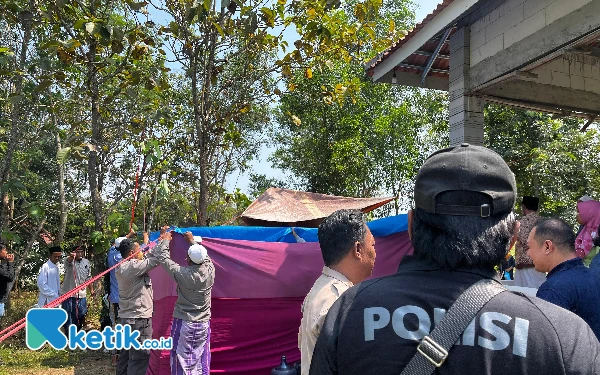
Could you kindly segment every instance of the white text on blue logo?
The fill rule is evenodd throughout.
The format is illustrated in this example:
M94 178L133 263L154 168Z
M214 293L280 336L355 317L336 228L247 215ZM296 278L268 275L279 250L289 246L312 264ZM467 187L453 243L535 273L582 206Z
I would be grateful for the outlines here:
M130 326L117 324L114 330L110 327L105 327L103 331L91 330L87 332L83 331L78 331L76 325L70 325L69 330L68 343L69 349L74 350L78 348L83 349L97 350L103 347L109 350L149 349L162 350L170 350L172 347L172 338L148 339L141 343L138 340L140 333L139 331L132 331Z

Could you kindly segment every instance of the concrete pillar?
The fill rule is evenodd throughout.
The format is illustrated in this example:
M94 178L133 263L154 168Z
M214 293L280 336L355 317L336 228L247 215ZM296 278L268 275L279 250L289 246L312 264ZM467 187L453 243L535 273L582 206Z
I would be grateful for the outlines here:
M477 145L483 145L483 138L484 134L483 129L484 120L483 109L483 101L474 97L470 97L465 95L469 88L470 52L470 33L468 28L463 28L456 31L449 41L450 49L449 98L450 102L449 109L450 121L449 125L450 131L450 145L453 146L466 142Z

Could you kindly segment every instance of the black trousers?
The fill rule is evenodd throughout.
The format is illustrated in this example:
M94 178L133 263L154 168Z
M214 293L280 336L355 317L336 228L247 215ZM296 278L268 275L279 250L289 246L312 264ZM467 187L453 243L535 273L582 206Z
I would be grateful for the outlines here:
M116 375L145 375L149 362L150 350L146 350L142 349L138 350L133 348L128 350L121 350L119 356L116 369ZM139 341L141 345L144 341L144 340L152 338L152 325L151 318L120 318L119 323L123 325L127 324L131 327L131 331L136 330L140 331Z

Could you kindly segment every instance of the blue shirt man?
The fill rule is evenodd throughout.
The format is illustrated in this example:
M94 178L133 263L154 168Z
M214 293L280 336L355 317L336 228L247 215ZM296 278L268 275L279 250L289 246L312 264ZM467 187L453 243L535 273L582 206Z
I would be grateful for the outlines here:
M116 270L114 269L110 271L110 289L108 298L109 302L118 304L120 300L119 295L118 282L116 276ZM124 237L121 237L115 240L115 246L110 247L107 257L107 267L111 268L122 260L122 257L118 249L118 245Z
M559 306L580 316L590 327L598 338L600 338L600 277L593 271L584 266L583 260L577 257L574 246L575 236L570 226L561 219L544 219L537 224L529 235L528 243L530 247L528 252L534 263L535 269L541 272L548 272L547 279L538 289L537 297Z
M108 296L106 297L108 301L108 314L111 324L113 327L117 324L119 308L120 298L117 278L116 277L116 269L112 269L108 275ZM122 258L119 248L120 243L128 237L118 237L115 241L113 246L108 251L106 264L107 268L111 268L120 262Z
M600 339L600 278L596 275L583 264L583 260L579 258L574 258L561 263L550 271L547 276L547 281L542 284L538 290L537 297L557 305L578 315L588 323L598 338Z

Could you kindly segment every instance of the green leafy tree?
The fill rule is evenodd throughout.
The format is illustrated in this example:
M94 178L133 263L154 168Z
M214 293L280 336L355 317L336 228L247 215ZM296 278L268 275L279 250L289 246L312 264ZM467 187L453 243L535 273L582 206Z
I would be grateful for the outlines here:
M283 188L289 188L290 184L283 180L275 178L268 178L265 174L261 174L251 173L249 177L249 196L254 200L268 189L272 187Z
M35 63L38 57L35 51L30 49L30 45L36 42L39 35L39 26L36 21L39 16L39 10L35 1L8 1L0 4L0 27L3 31L0 36L0 126L5 130L2 145L2 160L0 164L0 186L3 190L0 211L0 229L4 229L6 225L9 206L11 200L10 191L14 191L15 182L19 180L10 177L14 154L21 144L21 137L25 129L24 125L28 116L27 109L32 109L35 105L36 95L40 88L35 81L37 77Z
M279 147L270 159L276 167L289 171L301 181L301 186L309 191L330 194L363 197L378 195L410 195L411 187L417 168L431 149L436 148L441 133L447 130L447 121L444 109L445 95L434 92L424 92L385 85L374 84L364 74L362 66L340 63L334 69L315 73L311 79L296 77L297 88L293 91L283 95L277 115L278 126L274 130L274 143ZM353 96L335 100L328 92L327 87L335 84L345 77L349 77L357 92ZM407 200L399 202L402 206L408 204Z
M141 85L150 90L167 84L160 82L160 66L148 64L150 50L155 44L154 37L144 23L137 18L139 8L136 4L119 1L90 2L59 2L45 4L43 20L48 24L49 34L41 47L57 56L59 64L52 77L61 89L67 89L76 94L83 106L79 105L81 121L79 131L87 147L87 171L95 230L102 233L106 216L104 208L103 193L107 179L107 167L114 163L115 143L126 130L125 124L130 124L131 135L140 134L141 130L140 122L134 117L116 117L122 113L122 97L135 97L135 87Z
M285 81L289 91L282 95L272 138L278 149L270 159L274 166L287 170L299 181L300 188L319 193L365 197L377 195L392 195L402 197L394 206L396 214L401 207L408 207L412 193L412 183L418 166L429 152L447 141L439 135L447 131L446 96L438 92L426 92L387 85L374 84L365 74L363 66L355 59L335 59L330 56L322 59L328 62L307 74L296 74ZM349 49L362 52L363 56L371 56L383 47L376 41L385 39L401 29L410 27L414 23L413 3L408 1L398 2L384 2L369 16L377 22L370 28L360 28L355 35L365 35L349 42ZM347 11L336 15L342 24L356 23L361 25L363 15L361 5L352 1L342 6Z
M514 173L517 181L519 196L528 195L539 196L541 203L541 210L545 215L562 217L574 224L576 200L583 195L599 196L600 174L598 166L600 162L600 135L596 126L592 126L585 132L579 132L583 122L573 118L555 119L551 115L495 105L487 105L485 113L485 144L502 155Z
M167 13L173 21L159 30L167 36L167 42L177 61L184 66L191 96L192 119L195 129L194 145L200 158L197 163L199 191L197 195L199 224L206 225L212 186L222 186L226 174L231 172L231 158L238 160L239 153L230 150L240 151L239 143L248 140L244 127L249 122L264 124L268 122L267 105L274 100L274 95L282 93L273 74L277 73L284 77L292 77L292 70L301 69L307 77L311 77L314 66L330 63L331 59L339 58L348 61L361 55L362 49L354 43L361 38L374 43L386 39L387 43L401 34L394 29L387 35L390 39L378 38L373 31L375 24L374 16L381 5L380 0L367 0L355 3L352 9L359 22L352 22L338 2L317 0L294 2L283 0L275 2L244 0L214 2L209 0L203 2L167 0L163 2L150 3L156 8ZM294 27L300 36L291 51L283 36L283 29ZM280 51L285 55L279 59L275 56ZM228 147L233 142L237 147Z

